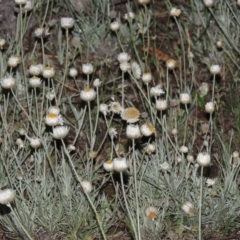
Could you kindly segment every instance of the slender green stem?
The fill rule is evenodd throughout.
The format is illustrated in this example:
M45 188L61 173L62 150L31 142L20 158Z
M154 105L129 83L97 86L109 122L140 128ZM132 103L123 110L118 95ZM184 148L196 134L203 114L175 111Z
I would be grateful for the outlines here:
M89 117L90 131L90 136L91 146L91 150L93 150L93 148L94 144L92 140L93 140L93 132L92 119L91 108L90 101L87 102L88 106Z
M32 127L35 134L38 135L37 133L38 133L37 129L33 123L30 116L29 115L25 109L21 104L15 94L13 90L11 88L11 91L15 100L21 108L21 109L25 114L31 124L31 128Z
M124 110L124 73L122 70L122 107Z
M135 224L131 215L131 212L130 212L126 196L126 193L124 187L123 174L124 173L120 172L120 176L122 191L124 199L125 204L127 211L129 217L131 222L135 237L139 236L137 234L137 233L136 229Z
M45 55L44 46L43 37L41 37L41 41L42 51L42 55L43 67L45 67Z
M203 186L203 167L201 167L201 173L200 188L200 192L199 207L199 240L203 239L202 238L201 228L201 224L202 218L201 219L202 211L202 202Z
M59 93L58 104L60 105L61 102L61 98L63 89L65 82L66 77L68 69L68 32L69 34L68 29L66 29L66 52L65 63L64 74L62 80L61 88Z
M102 226L102 222L99 217L99 214L98 214L96 209L91 199L88 194L84 189L83 187L82 189L91 207L95 214L95 216L97 220L98 225L101 232L102 236L104 240L107 240L107 238L104 231ZM67 156L71 166L73 170L78 182L81 182L82 178L78 175L74 165L68 152L65 145L64 141L62 139L63 148L64 146L64 151Z
M98 87L96 88L97 92L97 109L96 118L95 125L93 133L95 136L96 132L97 126L98 125L99 115L99 104L100 106L99 101L99 88Z
M23 40L23 20L22 22L23 14L22 5L20 5L20 41L21 57L23 72L25 85L25 89L27 104L29 109L31 109L31 105L29 103L28 84L27 81L25 68L24 64L25 60L24 62L24 57ZM29 111L29 115L31 119L31 111Z
M99 214L98 214L96 209L92 201L87 192L83 189L84 192L87 199L95 214L97 221L99 227L103 238L105 240L107 240L107 238L104 231L102 226L102 222L99 217Z
M122 45L121 41L117 32L116 31L116 35L121 48L122 52L124 52L124 49Z
M175 16L175 20L178 28L181 41L181 46L183 57L183 65L184 81L184 92L186 88L186 64L185 50L183 42L183 36L182 38L181 28L179 23L176 17Z
M167 88L166 92L167 91L166 95L166 99L168 102L169 94L169 79L170 81L169 76L169 70L167 67L167 74L166 78L167 84Z
M79 176L76 170L71 158L67 149L63 140L64 139L61 140L64 148L64 151L67 156L69 160L69 162L71 166L75 176L78 182L81 182L82 178L83 177Z
M137 178L137 168L136 164L135 147L135 141L133 138L132 142L133 156L133 162L134 178L135 195L136 206L137 222L137 229L138 239L141 240L140 221L139 204L138 200L139 196L138 186L137 181L138 183Z
M48 0L47 3L45 14L43 20L41 27L42 26L43 27L46 20L47 12L48 14L49 2L51 1ZM53 1L52 0L52 2L53 2ZM50 19L51 19L51 18L50 17Z
M16 219L18 223L21 227L25 234L27 235L28 239L33 240L33 239L29 233L24 226L23 226L14 210L9 202L7 205L11 210L12 213Z
M212 93L212 101L214 104L214 97L215 89L216 75L214 74L213 80Z

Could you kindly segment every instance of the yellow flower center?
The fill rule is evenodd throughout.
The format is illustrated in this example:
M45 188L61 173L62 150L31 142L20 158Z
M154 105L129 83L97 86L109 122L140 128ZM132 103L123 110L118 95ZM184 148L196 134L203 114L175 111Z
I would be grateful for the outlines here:
M52 70L52 67L45 67L44 70Z
M105 162L108 164L112 164L113 161L110 159Z
M151 219L155 218L157 214L155 213L157 212L151 211L148 215L147 217L150 219Z
M156 132L155 128L151 123L147 123L146 125L149 130L154 133Z
M167 64L174 64L175 62L175 60L173 59L168 59L167 62Z
M57 116L57 114L51 113L49 113L48 116L50 118L56 118Z
M85 93L86 92L89 92L91 89L88 87L84 88Z
M118 152L124 152L125 150L123 145L121 144L119 144L118 147Z

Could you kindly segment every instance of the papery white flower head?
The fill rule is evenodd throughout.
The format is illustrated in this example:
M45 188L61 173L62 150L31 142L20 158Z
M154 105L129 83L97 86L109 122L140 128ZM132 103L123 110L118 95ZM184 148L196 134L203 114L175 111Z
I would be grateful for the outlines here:
M110 29L115 32L119 30L120 26L119 22L115 21L110 24Z
M176 17L177 17L181 14L181 10L175 7L173 7L170 11L170 15Z
M161 85L159 85L152 87L150 90L150 95L153 96L160 96L165 93L163 90Z
M23 8L25 11L31 11L33 8L33 2L29 0L27 0L26 3Z
M190 94L186 93L181 93L180 96L180 102L183 104L187 104L191 102L191 98Z
M121 72L126 72L130 71L131 67L131 66L128 62L124 62L120 64L120 69L123 71Z
M115 101L113 103L112 101L109 105L109 108L112 113L115 113L120 114L121 113L123 109L120 103Z
M205 6L208 7L212 7L214 3L214 0L203 0Z
M32 88L36 88L40 86L42 82L40 78L36 76L33 76L33 77L29 79L29 84Z
M82 72L87 75L90 75L93 71L93 65L89 63L85 63L87 64L83 64L82 67Z
M72 68L69 69L69 75L74 78L78 75L78 73L77 69L72 67Z
M215 184L215 180L213 179L208 178L206 181L208 187L210 187L214 185Z
M150 206L145 209L145 214L147 217L148 218L152 220L157 217L158 212L157 208L153 207L154 206Z
M16 82L15 78L14 78L10 76L2 78L0 82L2 87L2 88L6 89L10 89L14 87L16 83Z
M182 158L176 155L175 158L175 159L177 163L181 163L182 162Z
M17 138L15 144L20 148L24 148L24 143L22 139L21 138Z
M40 27L41 28L36 28L34 32L35 37L39 38L43 38L49 35L50 35L49 30L50 29L46 28Z
M174 69L176 66L176 61L173 59L169 59L166 61L166 65L168 69Z
M136 62L135 61L131 63L131 68L133 75L136 79L140 79L142 71L141 73L141 70L140 65Z
M43 65L41 64L37 64L35 65L31 65L29 69L29 73L34 76L37 76L41 74L43 70Z
M149 144L151 143L147 144L145 148L143 149L147 152L146 153L150 155L151 154L155 152L156 150L156 145L154 144Z
M156 133L156 130L154 126L150 123L146 123L142 125L141 126L140 131L141 129L141 134L144 136L148 136L146 137L153 135L151 134Z
M169 171L170 170L170 166L165 160L165 162L159 165L160 166L160 170L165 171Z
M110 172L114 171L114 167L113 162L112 160L108 160L103 163L103 168L106 170L104 171Z
M56 96L54 90L50 90L52 91L47 92L46 97L48 100L52 101Z
M215 106L214 102L207 102L205 105L205 109L207 113L211 113L210 114L214 112L215 108Z
M112 127L110 128L109 129L109 135L112 139L113 138L117 136L117 133L116 128Z
M138 3L142 5L144 5L150 3L150 0L138 0Z
M73 144L69 144L67 147L68 152L71 152L76 150L76 148Z
M6 43L6 40L2 38L0 38L0 49L2 50L4 47Z
M27 133L25 129L24 128L20 128L18 131L21 136L25 136Z
M182 208L182 210L190 216L193 216L194 214L194 205L189 201L185 201L187 202L183 203Z
M44 67L42 73L43 77L46 78L52 78L54 76L55 72L54 68L52 67L47 66L49 67Z
M116 172L121 172L125 171L128 167L128 164L126 158L114 158L113 161L113 167Z
M129 139L136 139L141 137L141 134L139 125L129 124L128 126L127 124L126 135Z
M233 159L234 158L238 158L239 156L239 152L238 151L234 151L232 154Z
M178 129L177 128L173 128L171 131L172 136L173 135L177 135L178 133Z
M194 163L194 157L191 155L187 155L187 161L193 163Z
M121 118L126 121L128 122L126 123L134 123L139 121L139 118L140 114L139 110L133 107L128 107L130 108L126 108L122 111L121 116Z
M51 133L52 137L56 139L62 139L66 137L68 135L69 131L69 127L65 126L58 126L54 128L53 129L53 133Z
M48 126L52 126L63 125L63 121L62 116L54 113L49 113L45 118L45 122Z
M93 86L97 88L100 87L100 86L102 82L102 80L101 82L99 78L96 78L93 82Z
M188 147L187 147L184 145L180 147L179 150L181 153L187 153L188 151Z
M41 145L41 140L40 139L36 137L31 137L33 138L28 138L29 142L30 142L30 146L33 148L35 148L35 149L40 147Z
M61 27L65 29L69 29L73 27L74 23L75 22L73 18L67 17L62 17L61 20Z
M51 106L50 108L49 106L48 113L51 114L56 114L56 115L60 114L60 108L57 106Z
M3 205L11 203L14 200L15 196L15 191L13 189L7 188L8 189L0 190L0 204L5 204Z
M27 0L15 0L15 3L18 5L22 5L26 4Z
M85 88L83 89L85 90L81 90L80 94L80 98L85 101L87 102L91 101L95 99L97 94L96 93L94 89L93 88L89 88L87 87Z
M223 46L223 42L220 40L219 39L216 43L217 48L221 49Z
M11 67L16 67L21 61L21 60L20 56L16 55L13 55L9 57L8 62L8 66Z
M128 13L124 14L124 19L128 20L132 20L135 19L135 14L132 12L126 12Z
M128 62L130 59L130 55L128 53L124 52L123 52L119 54L117 58L117 59L119 62L120 63Z
M211 158L209 154L205 152L200 152L197 157L197 159L196 159L198 164L200 165L198 166L204 167L209 166L211 161Z
M107 115L108 109L108 105L103 103L99 105L99 110L102 114Z
M205 82L203 82L199 88L200 94L201 97L205 96L208 94L210 87L209 89L209 84Z
M147 73L143 73L142 77L142 81L145 83L148 83L152 81L152 74L149 72L145 72Z
M157 100L156 101L156 109L160 111L163 111L167 109L168 105L168 103L166 99L159 99Z
M198 169L199 168L199 164L197 163L195 163L194 166L194 168Z
M218 65L211 65L210 70L210 72L214 75L219 74L221 70L221 67Z
M90 181L84 180L80 182L81 186L86 193L90 193L93 189L92 183Z

